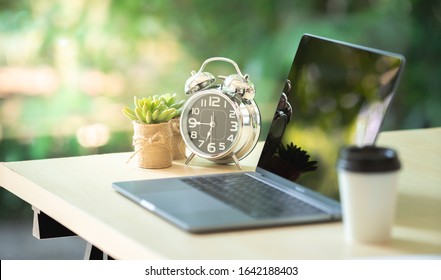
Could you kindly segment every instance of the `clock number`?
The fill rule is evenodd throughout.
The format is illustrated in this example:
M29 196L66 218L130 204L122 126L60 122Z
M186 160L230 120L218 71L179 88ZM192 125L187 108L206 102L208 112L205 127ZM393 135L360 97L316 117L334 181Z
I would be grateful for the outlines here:
M216 152L216 148L215 143L209 143L207 146L207 148L208 152L212 153Z
M229 113L229 118L235 118L236 116L236 114L234 110L231 110L229 111L230 115Z
M200 144L197 146L200 147L204 144L205 141L203 140L198 140Z
M230 131L237 131L238 129L238 122L234 121L231 122L232 126L231 128L230 126Z
M189 127L192 128L196 127L197 123L197 120L194 118L190 118L188 119Z
M216 96L210 96L209 99L209 106L216 107L220 107L220 97Z
M207 100L205 99L201 99L201 105L202 107L206 107L207 105Z
M195 131L191 131L190 137L193 139L196 139L197 137L197 132Z
M232 134L226 139L228 140L232 142L233 142L234 138L233 134Z
M199 115L200 111L200 108L196 107L193 107L191 110L191 114L195 115Z
M225 143L224 142L220 142L219 145L219 150L223 151L224 149L225 151Z

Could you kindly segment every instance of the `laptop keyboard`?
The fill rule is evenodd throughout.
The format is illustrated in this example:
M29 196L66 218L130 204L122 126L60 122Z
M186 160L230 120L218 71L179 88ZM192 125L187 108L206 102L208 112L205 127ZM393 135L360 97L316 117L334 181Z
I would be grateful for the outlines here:
M313 206L287 194L275 188L269 186L262 182L242 173L237 174L219 175L183 178L182 181L199 190L220 200L238 210L255 218L265 218L284 217L301 216L325 212Z

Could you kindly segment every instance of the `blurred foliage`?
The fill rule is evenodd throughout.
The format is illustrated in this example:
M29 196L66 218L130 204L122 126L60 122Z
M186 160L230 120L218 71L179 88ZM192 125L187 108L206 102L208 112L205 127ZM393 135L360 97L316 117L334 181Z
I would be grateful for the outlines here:
M131 102L134 95L141 97L165 93L176 93L183 99L183 87L192 70L197 70L205 59L212 56L224 56L235 60L244 72L249 74L256 87L256 101L261 108L265 134L302 33L309 33L404 54L407 59L407 65L395 98L383 128L387 130L440 126L441 82L441 2L437 0L310 0L244 0L240 1L170 0L133 0L129 1L95 0L64 1L60 0L0 0L0 106L0 161L21 160L131 150L131 126L121 113L122 106ZM228 65L212 65L209 71L217 74L232 73ZM89 143L87 137L90 133L95 138L101 135L102 141ZM0 202L4 206L6 198L1 191Z

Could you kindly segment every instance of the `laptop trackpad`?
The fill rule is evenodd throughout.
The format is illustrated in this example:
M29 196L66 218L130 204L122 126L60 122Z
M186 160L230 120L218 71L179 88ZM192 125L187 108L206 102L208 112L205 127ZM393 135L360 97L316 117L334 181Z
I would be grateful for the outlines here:
M164 216L178 224L182 227L195 232L208 229L225 228L235 225L245 224L255 220L243 213L206 194L195 189L190 188L186 189L154 192L143 195L143 198L154 206L157 213Z
M166 212L177 213L183 213L205 211L225 209L229 207L227 205L197 190L193 189L186 189L176 190L177 189L168 191L167 190L156 192L148 193L143 195L143 199L151 203L158 209L166 210Z

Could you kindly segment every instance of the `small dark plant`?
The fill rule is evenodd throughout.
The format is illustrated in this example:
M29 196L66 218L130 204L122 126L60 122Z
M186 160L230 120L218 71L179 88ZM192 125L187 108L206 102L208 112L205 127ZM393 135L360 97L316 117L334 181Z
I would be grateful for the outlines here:
M309 161L310 157L305 150L303 150L295 145L291 141L291 143L286 145L286 148L281 142L278 148L278 153L280 158L287 163L292 166L298 171L303 173L304 172L315 171L317 168L317 161Z

